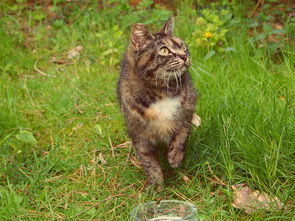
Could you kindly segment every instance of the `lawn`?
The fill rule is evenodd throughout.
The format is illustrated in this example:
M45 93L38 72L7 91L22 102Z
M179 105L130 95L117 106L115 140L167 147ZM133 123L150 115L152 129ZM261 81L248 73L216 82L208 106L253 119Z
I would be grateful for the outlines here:
M199 94L196 111L202 120L201 126L193 129L187 143L186 158L180 169L172 169L163 157L165 188L161 193L145 191L145 175L133 151L125 130L116 95L116 86L119 75L120 60L127 44L131 25L137 22L145 22L154 30L160 27L171 12L161 7L151 8L149 1L135 9L122 1L116 3L74 2L54 1L51 6L33 5L19 0L17 5L9 0L0 2L0 198L0 220L129 220L130 210L140 203L163 199L185 200L194 203L198 208L200 220L290 220L294 219L295 148L295 62L294 45L287 41L265 42L268 37L254 38L260 34L249 30L256 23L242 13L246 7L253 7L253 1L243 5L235 1L224 6L233 16L219 27L227 30L224 38L217 39L215 45L208 46L196 41L198 37L196 20L200 15L190 7L190 1L179 2L175 25L175 35L187 41L193 62L190 72ZM281 210L266 211L261 209L249 214L232 206L233 192L231 186L235 184L247 184L251 189L266 193L272 197L277 196L285 206ZM294 27L288 19L283 25ZM290 36L286 30L284 38Z

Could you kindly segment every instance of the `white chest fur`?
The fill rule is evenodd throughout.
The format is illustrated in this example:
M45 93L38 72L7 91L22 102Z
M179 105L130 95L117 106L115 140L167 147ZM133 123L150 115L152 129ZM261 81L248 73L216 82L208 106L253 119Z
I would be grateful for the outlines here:
M179 110L181 106L181 99L178 97L174 98L166 98L156 102L149 107L148 111L151 117L149 123L152 129L162 138L166 140L169 139L169 135L170 133L176 125L175 124L175 119Z
M158 101L150 106L150 109L159 120L173 120L175 115L180 107L181 103L180 98L178 97L174 98L166 98L159 101Z

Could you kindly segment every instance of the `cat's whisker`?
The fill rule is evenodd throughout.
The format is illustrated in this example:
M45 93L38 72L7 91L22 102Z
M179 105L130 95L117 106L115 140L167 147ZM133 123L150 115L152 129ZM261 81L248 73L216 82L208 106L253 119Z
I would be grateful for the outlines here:
M149 68L149 66L143 70L143 74L144 76Z
M178 71L178 75L180 83L180 86L182 90L182 83L181 74L180 70L176 70Z
M170 76L171 76L169 73L168 78L168 90L169 88Z
M164 75L163 74L164 79L164 83L166 87L167 92L169 88L167 82L168 75L167 77L166 71Z
M181 86L179 78L178 70L176 70L176 75L179 87L181 88Z
M151 67L152 66L148 66L148 67L144 69L143 74L144 78L145 77L148 71Z
M197 74L197 72L192 66L194 66L195 67L200 71L208 75L210 75L210 73L202 68L192 63L190 64L192 65L191 67Z
M165 86L166 84L166 76L164 74L163 78Z
M176 88L178 89L179 88L179 84L177 75L176 71L173 71L175 78L177 86Z
M169 84L170 78L170 74L167 74L166 77L167 81L167 85L166 86L168 91L169 89ZM166 71L166 73L167 73L167 72Z
M157 72L157 76L158 75L160 80L163 81L164 85L164 87L165 85L167 89L167 76L166 71L161 68L161 70L160 68Z

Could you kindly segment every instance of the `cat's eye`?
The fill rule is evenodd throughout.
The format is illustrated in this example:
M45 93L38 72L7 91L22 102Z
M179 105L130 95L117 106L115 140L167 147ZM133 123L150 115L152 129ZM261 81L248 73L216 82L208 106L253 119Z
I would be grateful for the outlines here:
M159 51L160 53L164 55L168 55L170 52L170 50L166 47L162 47Z
M184 51L186 50L186 46L182 45L184 46L181 46L181 50Z

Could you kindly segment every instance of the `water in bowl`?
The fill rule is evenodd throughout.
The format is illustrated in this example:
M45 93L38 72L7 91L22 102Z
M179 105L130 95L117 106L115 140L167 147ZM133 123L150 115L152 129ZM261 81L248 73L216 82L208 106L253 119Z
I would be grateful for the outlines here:
M159 216L161 217L151 218L153 219L149 219L146 221L187 221L185 220L180 217L164 216Z

